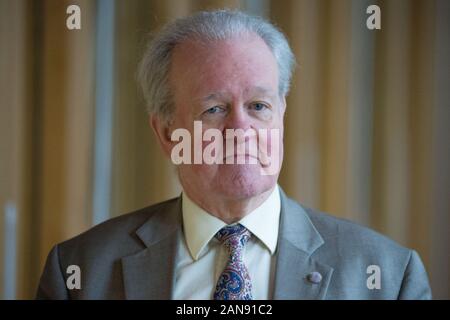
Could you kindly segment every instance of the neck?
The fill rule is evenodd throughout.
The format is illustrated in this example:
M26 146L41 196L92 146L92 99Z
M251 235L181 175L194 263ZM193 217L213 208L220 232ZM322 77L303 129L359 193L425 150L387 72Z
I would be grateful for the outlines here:
M262 193L252 197L241 199L224 199L220 197L209 197L206 199L198 194L185 189L183 190L190 199L204 210L214 216L228 224L234 223L240 220L261 205L270 195L275 187L275 186Z

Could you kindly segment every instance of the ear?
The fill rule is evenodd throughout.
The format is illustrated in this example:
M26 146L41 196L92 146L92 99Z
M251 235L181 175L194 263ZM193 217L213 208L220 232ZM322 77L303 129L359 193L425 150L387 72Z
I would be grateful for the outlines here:
M164 153L167 157L170 157L171 151L173 146L173 142L171 141L169 128L167 126L165 122L161 120L158 116L154 115L150 115L149 118L149 123L151 126L157 138L158 142Z
M280 98L281 102L281 107L282 117L284 116L286 109L286 97L284 96Z

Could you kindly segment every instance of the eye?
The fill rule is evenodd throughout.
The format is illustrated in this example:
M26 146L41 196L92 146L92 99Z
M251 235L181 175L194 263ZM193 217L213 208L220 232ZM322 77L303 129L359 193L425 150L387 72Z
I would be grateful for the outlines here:
M259 102L255 102L257 103L252 103L251 107L255 110L258 111L262 111L268 108L266 104Z
M205 113L210 114L218 113L219 112L223 111L223 108L222 108L218 106L213 106L215 107L212 107L206 110Z

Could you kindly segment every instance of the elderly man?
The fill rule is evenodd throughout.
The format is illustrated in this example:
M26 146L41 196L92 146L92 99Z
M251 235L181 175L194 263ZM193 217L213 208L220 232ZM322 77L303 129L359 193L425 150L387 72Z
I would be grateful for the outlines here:
M107 221L72 239L55 246L49 255L37 293L38 298L69 299L429 299L431 295L425 270L416 252L403 247L368 229L305 207L288 198L277 184L283 153L283 120L294 58L284 35L268 22L237 11L200 12L170 23L151 41L140 66L139 76L148 105L151 125L165 154L174 160L174 149L179 147L181 135L174 132L181 128L193 138L179 156L186 160L176 164L183 192L180 197ZM246 146L237 153L237 135L230 138L224 134L239 129L258 134L244 137L244 143L264 140L260 133L277 133L265 139L268 149L260 148L253 155ZM188 161L194 158L202 160L209 145L222 139L225 145L211 153L214 161ZM79 266L81 278L78 287L73 285L68 266ZM268 162L262 161L264 155L276 169L266 173ZM203 136L210 129L214 129L214 139ZM200 148L193 148L196 140L200 139Z

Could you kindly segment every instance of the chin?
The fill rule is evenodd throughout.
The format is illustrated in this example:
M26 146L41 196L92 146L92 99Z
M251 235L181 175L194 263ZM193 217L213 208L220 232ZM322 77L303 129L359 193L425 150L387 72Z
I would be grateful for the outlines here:
M243 199L256 196L269 190L276 184L278 175L269 176L265 175L261 175L260 171L261 167L256 165L234 165L224 169L218 177L218 182L220 186L220 191L229 198L238 199Z

